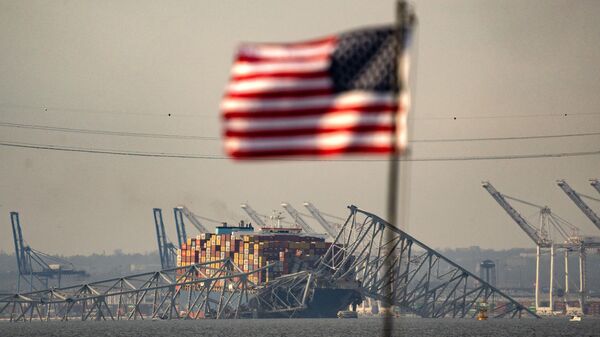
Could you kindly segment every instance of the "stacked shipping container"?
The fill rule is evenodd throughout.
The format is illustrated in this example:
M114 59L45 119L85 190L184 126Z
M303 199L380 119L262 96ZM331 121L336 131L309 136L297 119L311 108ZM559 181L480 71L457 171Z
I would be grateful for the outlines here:
M331 243L326 242L323 238L302 235L284 234L248 234L244 233L224 234L203 233L195 238L189 238L178 253L177 260L177 266L184 266L231 258L236 265L245 272L252 272L273 263L274 267L251 275L249 280L255 283L262 283L283 275L311 268L321 256L325 254ZM218 268L220 264L216 263L202 271L208 275L212 274L209 268Z

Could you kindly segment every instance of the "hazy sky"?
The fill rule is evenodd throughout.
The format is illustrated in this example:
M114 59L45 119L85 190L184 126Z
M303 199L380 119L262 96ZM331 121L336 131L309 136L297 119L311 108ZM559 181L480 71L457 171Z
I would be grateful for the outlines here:
M220 135L219 102L228 77L235 46L242 41L293 41L322 36L362 26L394 21L394 1L305 0L301 1L28 1L0 0L0 122L84 129L216 137ZM234 222L245 217L238 204L245 201L264 214L286 201L298 207L307 199L326 212L346 216L346 206L351 203L385 216L386 162L302 162L236 163L222 159L163 159L27 149L0 146L0 250L13 251L9 212L19 210L27 242L40 251L64 254L107 252L120 248L129 253L156 250L152 207L163 207L171 239L175 240L171 207L183 203L200 215ZM430 1L415 1L419 24L418 42L412 52L416 59L412 140L570 134L600 131L600 1ZM600 155L562 158L461 161L418 161L403 165L403 193L411 198L402 205L408 212L408 231L432 247L462 247L476 245L488 248L533 247L531 243L479 184L489 178L501 192L546 205L590 234L600 234L554 183L557 178L567 179L580 192L595 195L587 179L600 176ZM221 142L213 139L169 139L61 132L0 126L0 141L131 151L222 155ZM417 143L412 146L414 158L520 155L600 150L600 136L526 140ZM533 216L536 209L521 207L524 216ZM590 202L590 206L600 212L600 203ZM382 159L378 157L351 157L355 159Z

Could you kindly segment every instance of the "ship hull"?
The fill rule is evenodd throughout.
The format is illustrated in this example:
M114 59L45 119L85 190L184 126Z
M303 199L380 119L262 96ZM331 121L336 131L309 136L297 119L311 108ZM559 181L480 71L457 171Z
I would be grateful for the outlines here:
M259 314L259 318L336 318L339 311L347 310L352 303L359 304L361 301L361 294L357 291L352 289L330 288L315 288L313 296L305 309L301 310L296 310L292 312L263 312Z

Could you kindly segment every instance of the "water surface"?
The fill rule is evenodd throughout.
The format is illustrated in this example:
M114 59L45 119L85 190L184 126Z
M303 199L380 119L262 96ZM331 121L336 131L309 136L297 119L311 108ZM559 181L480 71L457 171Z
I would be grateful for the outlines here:
M0 322L0 336L21 336L25 337L36 336L92 337L101 336L119 337L154 336L183 337L215 336L258 337L299 337L308 336L327 337L380 336L381 320L374 318L361 318L359 319L270 319L171 321L116 321L96 322L92 321L12 323ZM463 336L489 336L506 337L529 336L600 336L600 319L584 318L583 322L569 322L564 318L549 319L493 320L483 321L456 319L432 319L402 318L395 321L394 336L430 336L440 337Z

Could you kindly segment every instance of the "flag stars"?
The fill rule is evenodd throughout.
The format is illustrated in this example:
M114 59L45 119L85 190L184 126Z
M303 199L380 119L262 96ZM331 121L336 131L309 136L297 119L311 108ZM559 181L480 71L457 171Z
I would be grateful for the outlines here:
M360 32L348 33L341 36L332 57L330 70L336 91L353 90L398 91L396 80L397 44L394 29L387 28L383 29Z

